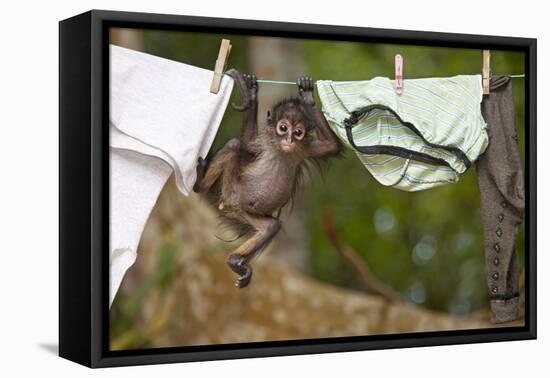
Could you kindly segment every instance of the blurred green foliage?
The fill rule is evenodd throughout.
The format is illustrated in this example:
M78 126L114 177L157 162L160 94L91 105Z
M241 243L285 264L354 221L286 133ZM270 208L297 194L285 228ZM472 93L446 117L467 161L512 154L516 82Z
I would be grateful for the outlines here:
M324 206L332 209L338 231L342 239L364 257L373 271L381 280L399 291L407 299L434 309L463 314L485 307L488 302L484 269L483 239L479 193L475 167L466 172L458 183L420 192L410 193L381 186L359 162L354 152L347 150L344 159L334 162L324 178L315 176L312 184L307 189L308 211L308 228L310 232L311 273L317 278L339 285L361 289L361 285L351 270L334 252L323 234L321 213ZM481 73L481 52L476 50L309 40L303 42L308 75L321 79L342 80L363 80L378 76L394 77L394 55L398 53L404 57L404 78L438 77ZM495 74L524 73L524 53L492 51L492 69ZM524 154L524 79L514 79L518 134L522 158ZM523 227L516 244L523 267Z
M430 308L458 314L468 313L487 306L488 300L485 280L483 242L478 186L474 167L466 172L458 183L416 193L409 193L382 186L371 177L352 151L347 150L342 159L333 161L323 176L314 173L311 183L306 187L307 227L309 234L310 274L319 279L339 286L362 289L357 278L332 249L322 231L322 209L329 208L333 211L336 227L341 238L363 256L375 274L384 282L396 289L407 299ZM333 41L302 40L305 73L315 79L350 80L363 80L378 76L392 77L394 73L394 55L399 52L404 58L405 78L448 76L460 74L478 74L481 70L481 52L478 50ZM248 73L246 36L156 31L144 31L143 36L144 51L207 69L213 69L221 38L230 38L233 46L228 65ZM524 54L518 52L492 51L492 69L495 74L524 73ZM216 150L230 138L239 135L243 116L228 107L212 150ZM524 155L524 79L514 79L514 85L519 143L522 159ZM135 304L150 285L162 285L166 272L162 271L145 283L137 298L123 304L128 315L134 312ZM523 268L524 234L522 226L517 244L520 267ZM161 251L159 266L169 259L168 251ZM287 77L265 77L264 79L295 80ZM232 101L239 102L236 89L232 96ZM270 86L262 84L260 91L268 91Z
M149 293L154 289L158 289L162 292L169 290L174 282L174 277L177 273L178 264L175 264L178 248L173 244L165 243L160 249L158 256L158 260L153 274L145 279L139 286L138 290L134 296L129 296L121 295L117 297L116 304L112 309L110 314L112 319L117 319L111 322L111 335L113 336L111 344L111 349L116 350L132 348L143 348L149 346L150 338L150 334L145 334L133 325L136 320L136 316Z

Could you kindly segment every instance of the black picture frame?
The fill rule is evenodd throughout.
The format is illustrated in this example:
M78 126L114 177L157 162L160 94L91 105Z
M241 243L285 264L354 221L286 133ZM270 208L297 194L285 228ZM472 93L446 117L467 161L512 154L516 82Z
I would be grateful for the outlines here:
M287 355L488 342L534 339L537 333L536 300L536 73L537 39L479 35L457 34L245 20L93 10L59 22L59 168L60 202L59 250L59 356L90 367L100 367ZM311 340L301 340L119 351L109 351L108 266L107 254L109 243L108 120L109 108L108 31L110 27L194 31L356 41L483 49L525 51L526 196L525 228L526 232L525 326L487 329L348 337Z

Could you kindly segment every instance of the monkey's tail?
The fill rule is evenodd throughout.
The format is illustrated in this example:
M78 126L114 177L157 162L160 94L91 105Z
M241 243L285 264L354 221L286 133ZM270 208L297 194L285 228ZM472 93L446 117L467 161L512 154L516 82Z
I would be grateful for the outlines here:
M242 112L246 110L250 107L251 101L252 101L248 93L248 88L242 73L233 68L226 71L225 73L229 76L233 78L239 86L240 92L243 98L243 102L241 105L237 105L234 103L231 104L234 110L239 111L237 112Z
M218 236L215 237L225 242L232 242L237 240L253 232L253 228L251 226L240 221L238 219L222 216L220 222L222 227L230 230L236 234L235 238L228 240L226 240Z

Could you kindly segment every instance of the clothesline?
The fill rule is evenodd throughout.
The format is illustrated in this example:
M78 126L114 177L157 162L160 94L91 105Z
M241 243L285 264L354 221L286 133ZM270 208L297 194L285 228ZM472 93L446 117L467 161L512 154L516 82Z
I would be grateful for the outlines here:
M269 80L263 79L258 79L257 81L258 83L273 84L292 85L296 85L296 82L292 81ZM524 78L526 74L512 74L510 75L504 75L513 78Z

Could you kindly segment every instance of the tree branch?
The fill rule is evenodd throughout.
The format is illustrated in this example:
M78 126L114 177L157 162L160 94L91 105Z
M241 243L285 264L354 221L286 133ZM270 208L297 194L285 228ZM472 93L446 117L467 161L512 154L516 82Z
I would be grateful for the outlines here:
M339 256L354 270L367 292L371 292L379 295L391 302L402 302L401 295L396 291L382 282L373 274L365 260L355 251L349 246L343 243L338 236L335 228L331 209L325 208L323 211L323 227L325 235Z

